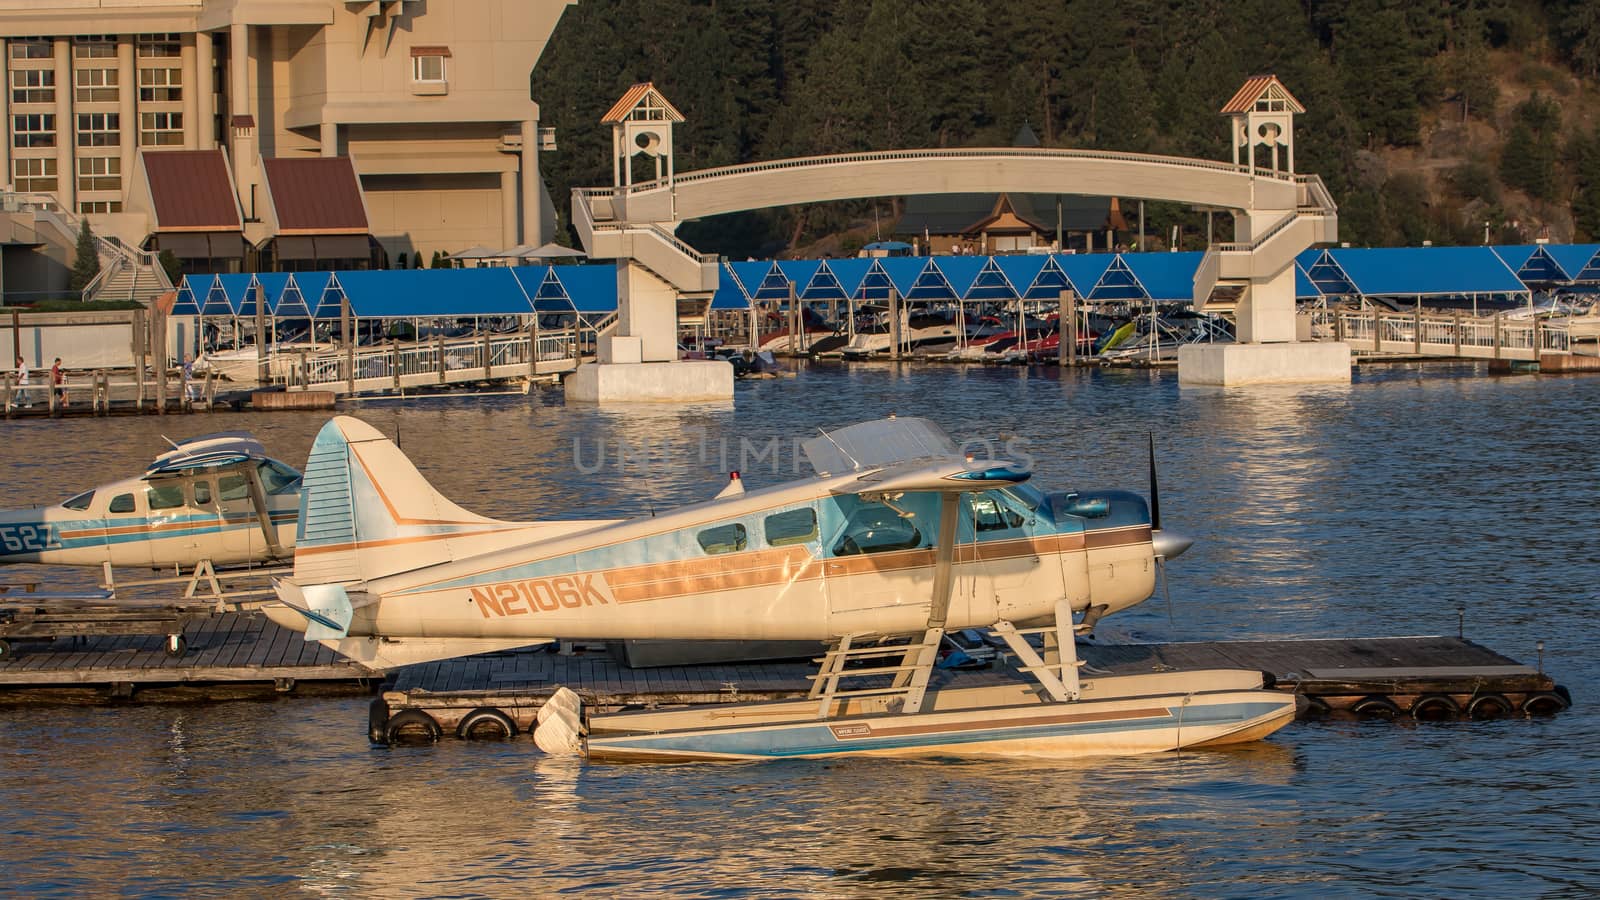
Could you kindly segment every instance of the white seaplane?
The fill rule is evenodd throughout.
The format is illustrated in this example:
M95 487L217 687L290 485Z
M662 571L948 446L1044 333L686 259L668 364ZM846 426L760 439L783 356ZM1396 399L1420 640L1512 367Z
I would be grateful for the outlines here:
M226 432L173 443L173 449L157 457L142 474L79 493L55 506L0 511L0 563L31 563L72 566L194 569L198 566L226 566L287 560L292 554L299 504L300 472L268 455L260 442L246 432Z
M967 458L938 426L918 418L891 418L825 432L803 445L815 476L747 493L737 477L714 499L647 519L504 523L467 512L434 491L397 447L361 420L338 416L318 433L308 460L292 577L274 582L282 607L265 606L267 615L353 658L382 666L536 643L551 639L817 640L830 643L808 700L586 715L570 690L559 690L542 709L534 740L545 750L585 751L592 759L719 759L936 754L1056 757L1167 750L1256 740L1293 720L1295 698L1266 688L1258 671L1214 670L1094 677L1081 674L1073 635L1153 594L1158 566L1191 542L1160 529L1157 504L1123 491L1045 493L1029 485L1025 466L1006 460ZM1024 678L996 686L931 688L928 682L944 632L985 627L1003 639Z

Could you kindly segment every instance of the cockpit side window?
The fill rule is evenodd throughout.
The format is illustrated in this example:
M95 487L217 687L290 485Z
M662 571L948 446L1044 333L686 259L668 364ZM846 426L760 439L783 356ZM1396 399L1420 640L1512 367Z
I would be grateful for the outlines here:
M126 493L115 496L109 504L108 511L112 513L130 513L135 511L135 501L133 493Z
M237 474L229 474L219 477L219 490L220 498L225 501L240 500L247 498L249 493L248 483L245 476Z
M147 508L153 511L184 506L184 493L182 485L177 483L153 484L146 491Z
M818 536L818 527L816 511L808 506L767 516L764 521L764 529L767 544L773 547L805 543L815 540Z
M698 533L697 540L704 551L709 554L717 554L741 551L748 547L748 537L746 528L742 524L734 523L703 530Z
M194 502L196 506L209 506L211 503L212 496L211 483L208 481L202 480L193 482L192 490Z
M80 511L84 511L89 508L95 495L95 491L91 490L86 492L81 493L65 501L61 505L65 508Z
M909 520L884 504L870 503L861 506L852 513L834 550L835 556L866 554L919 548L922 543L922 534Z
M976 532L1001 531L1017 528L1024 524L1024 517L992 494L982 494L972 497L971 504L974 525Z

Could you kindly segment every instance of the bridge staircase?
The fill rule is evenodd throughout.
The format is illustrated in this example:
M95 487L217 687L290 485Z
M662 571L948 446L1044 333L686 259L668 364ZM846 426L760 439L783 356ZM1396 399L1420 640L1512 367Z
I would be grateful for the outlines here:
M1293 265L1298 254L1311 245L1335 241L1337 233L1337 208L1321 179L1314 175L1295 176L1300 199L1296 208L1251 241L1218 243L1208 248L1196 272L1194 295L1199 311L1211 313L1232 313L1247 299L1253 282L1271 280Z
M660 224L625 224L615 216L613 203L615 191L608 189L577 189L575 195L573 223L579 238L591 258L606 259L630 259L684 296L709 300L720 284L720 261L716 255L700 253Z

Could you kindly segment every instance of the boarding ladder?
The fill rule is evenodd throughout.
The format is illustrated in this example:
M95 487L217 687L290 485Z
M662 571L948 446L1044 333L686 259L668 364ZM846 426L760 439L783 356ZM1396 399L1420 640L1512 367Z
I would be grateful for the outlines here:
M861 641L883 637L876 633L857 633L844 635L836 645L815 661L821 665L818 674L807 676L813 682L808 698L819 701L818 718L828 718L835 701L861 697L884 697L887 706L897 697L901 698L901 713L919 713L944 632L943 628L933 627L926 630L920 642L902 645L856 645ZM900 657L898 664L845 668L852 661L890 659ZM889 685L881 684L885 676L892 676Z

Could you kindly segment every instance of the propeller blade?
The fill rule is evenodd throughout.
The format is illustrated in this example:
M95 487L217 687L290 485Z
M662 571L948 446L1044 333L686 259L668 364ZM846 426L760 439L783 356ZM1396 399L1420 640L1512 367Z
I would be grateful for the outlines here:
M1158 481L1154 447L1153 432L1147 433L1149 445L1149 472L1150 492L1149 503L1151 518L1151 526L1153 531L1161 530Z

